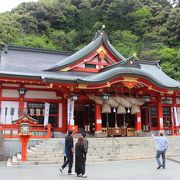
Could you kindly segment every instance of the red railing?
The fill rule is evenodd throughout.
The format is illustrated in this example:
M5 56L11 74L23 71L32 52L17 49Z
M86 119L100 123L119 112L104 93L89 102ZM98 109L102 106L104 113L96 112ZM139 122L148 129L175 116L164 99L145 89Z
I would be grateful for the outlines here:
M48 126L40 125L34 125L30 127L30 131L32 135L31 138L51 138L51 124L46 125ZM19 130L19 125L11 124L0 124L0 132L3 138L18 138Z
M171 135L180 135L180 126L174 126L174 128L172 127L164 127L164 129L166 132L166 134ZM173 132L174 130L174 134Z
M180 126L176 126L175 129L175 133L176 135L180 135Z

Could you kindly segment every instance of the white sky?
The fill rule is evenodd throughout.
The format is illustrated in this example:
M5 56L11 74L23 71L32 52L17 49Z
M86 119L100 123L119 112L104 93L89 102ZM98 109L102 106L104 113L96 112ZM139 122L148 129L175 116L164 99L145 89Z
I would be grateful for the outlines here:
M14 8L22 2L26 2L35 1L35 2L39 0L0 0L0 13L7 11L9 11L13 8Z

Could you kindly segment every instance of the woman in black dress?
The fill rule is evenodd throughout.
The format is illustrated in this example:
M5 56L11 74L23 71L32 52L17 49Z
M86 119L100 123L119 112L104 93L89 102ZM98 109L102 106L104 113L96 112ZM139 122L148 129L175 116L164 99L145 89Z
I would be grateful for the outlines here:
M78 141L75 146L75 171L78 177L82 177L87 178L87 176L85 174L85 150L83 142L83 138L81 136L80 138L79 136Z

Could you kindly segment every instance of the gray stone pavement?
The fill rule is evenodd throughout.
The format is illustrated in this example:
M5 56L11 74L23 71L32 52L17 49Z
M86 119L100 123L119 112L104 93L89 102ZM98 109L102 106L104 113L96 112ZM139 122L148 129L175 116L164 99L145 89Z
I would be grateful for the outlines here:
M86 169L88 178L85 179L90 180L180 180L180 157L175 157L171 160L167 160L167 165L166 169L157 170L157 165L155 159L139 160L132 160L108 162L96 163L88 163ZM63 175L60 174L59 169L60 165L40 165L25 167L6 167L1 161L0 166L0 179L3 180L60 180L70 180L83 179L85 178L76 177L76 175L67 175L67 167L64 171ZM173 160L178 162L171 161Z

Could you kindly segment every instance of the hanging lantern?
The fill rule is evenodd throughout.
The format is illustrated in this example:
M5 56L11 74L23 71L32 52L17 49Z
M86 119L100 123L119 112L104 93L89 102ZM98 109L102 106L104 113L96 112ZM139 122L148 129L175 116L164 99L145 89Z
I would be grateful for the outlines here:
M78 100L78 97L80 97L76 94L71 94L70 97L71 100L74 101Z
M107 94L105 93L100 96L103 101L107 101L109 99L110 95L111 94Z
M147 95L143 97L143 101L145 102L149 102L151 97Z
M25 88L20 88L17 90L19 93L19 95L25 95L27 91Z

